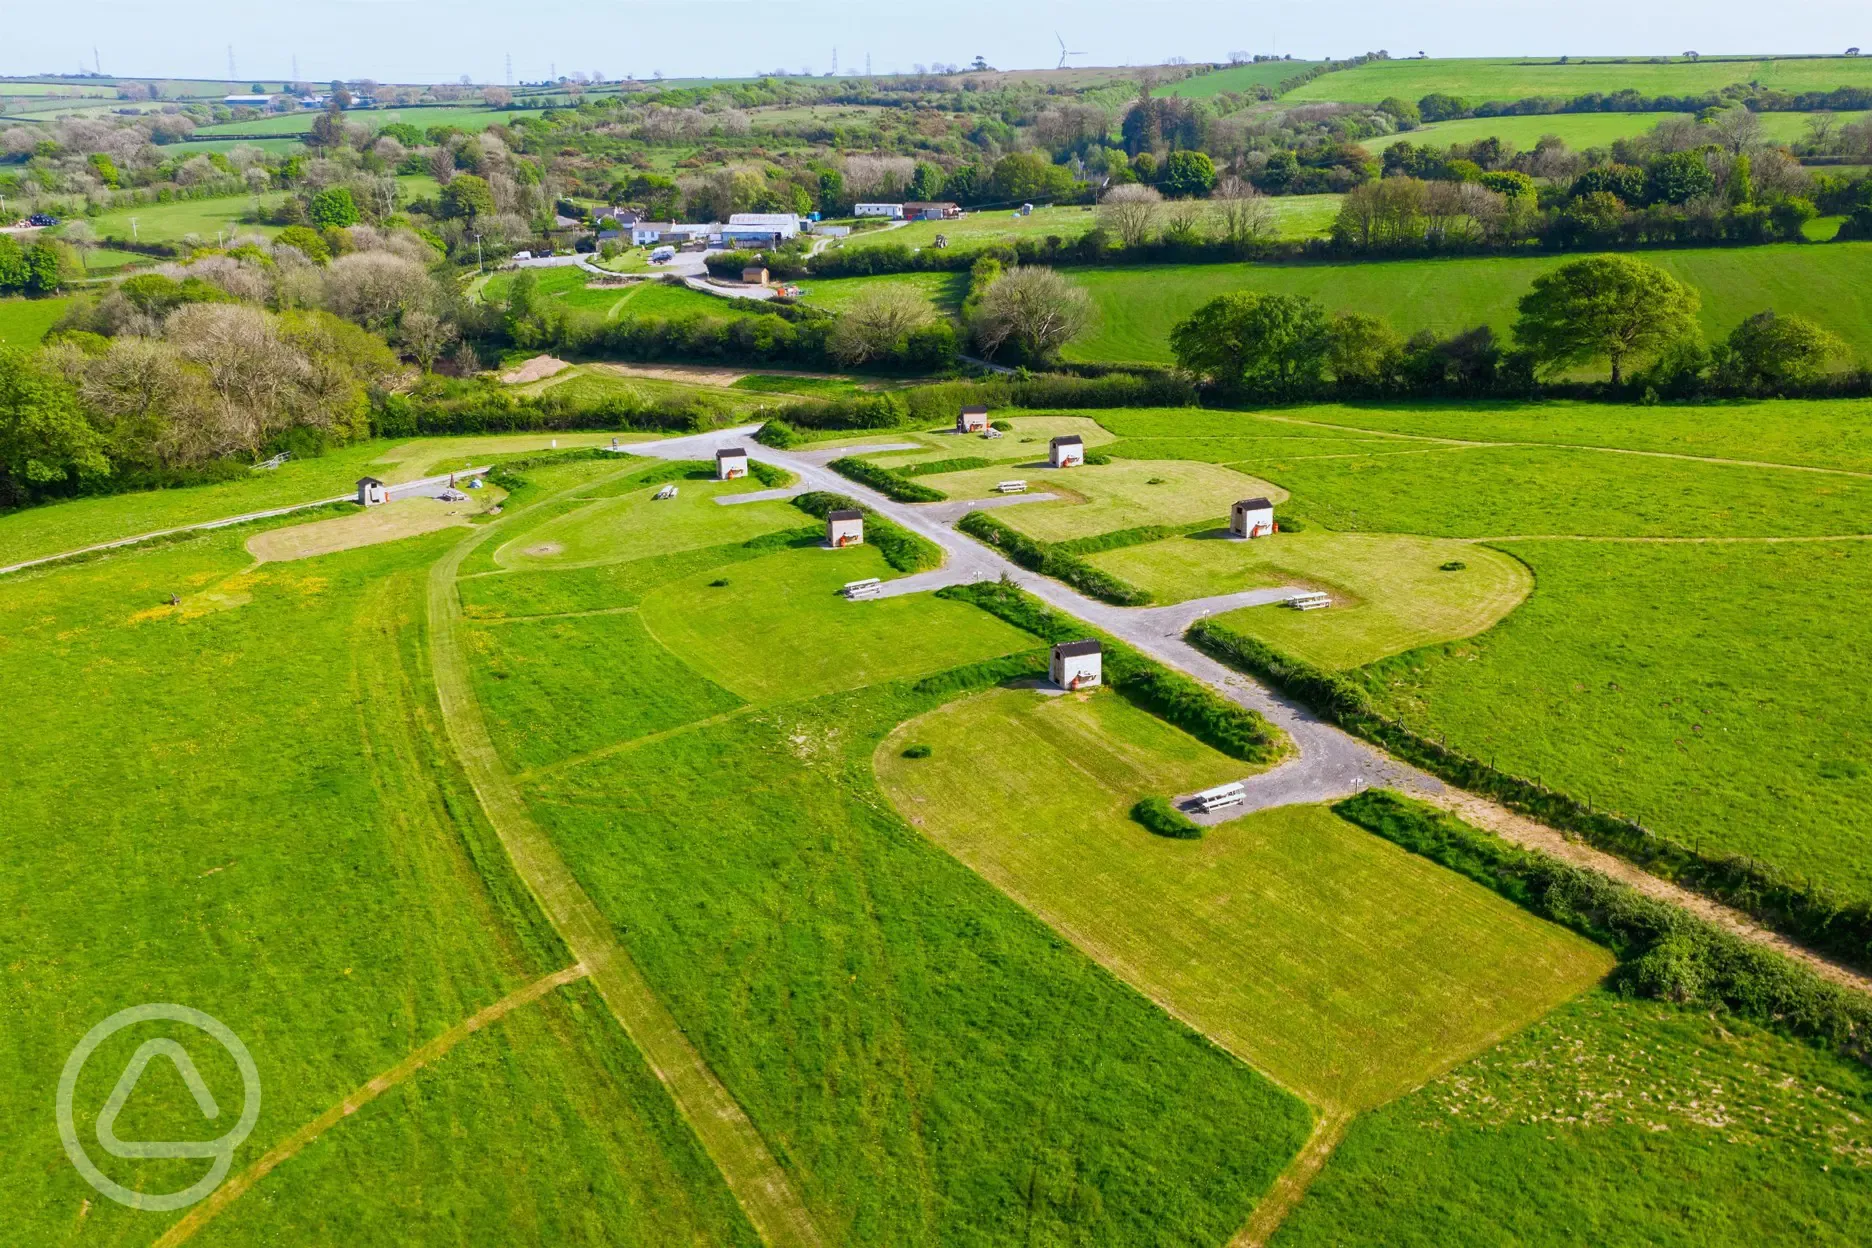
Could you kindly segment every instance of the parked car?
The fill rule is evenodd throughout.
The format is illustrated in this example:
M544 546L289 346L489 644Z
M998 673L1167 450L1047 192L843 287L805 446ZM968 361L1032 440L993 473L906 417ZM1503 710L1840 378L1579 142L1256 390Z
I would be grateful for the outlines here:
M32 214L28 219L28 224L35 227L47 227L59 225L59 218L48 214Z
M648 258L650 263L667 263L673 261L676 255L675 247L666 245L658 247L652 250Z

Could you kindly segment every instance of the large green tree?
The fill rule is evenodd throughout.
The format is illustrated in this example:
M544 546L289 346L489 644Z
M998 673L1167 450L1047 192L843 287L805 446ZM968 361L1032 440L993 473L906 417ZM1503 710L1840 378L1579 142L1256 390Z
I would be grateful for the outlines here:
M1201 151L1179 150L1169 154L1159 186L1164 193L1176 197L1205 197L1215 185L1218 175L1211 158Z
M443 215L450 218L469 218L493 214L495 206L491 189L485 179L469 174L461 174L451 179L441 192L440 203Z
M1179 366L1228 390L1259 388L1289 393L1319 382L1331 342L1326 312L1317 302L1302 296L1239 292L1212 299L1172 330L1171 345Z
M1621 383L1625 363L1673 340L1695 334L1700 300L1696 292L1656 266L1625 256L1601 256L1572 261L1536 279L1530 292L1519 301L1519 316L1514 327L1515 339L1532 353L1538 367L1550 372L1602 358L1609 360L1613 385Z
M112 469L105 453L105 438L84 419L74 387L43 368L25 351L0 346L0 507L23 501L38 488L73 477L94 478L108 475Z
M360 223L361 215L349 187L335 186L325 189L312 196L308 205L308 217L314 226L321 228L346 227Z
M1844 354L1845 346L1836 336L1805 317L1766 310L1740 323L1727 339L1728 356L1723 370L1745 385L1770 387L1805 383L1818 377L1832 360Z

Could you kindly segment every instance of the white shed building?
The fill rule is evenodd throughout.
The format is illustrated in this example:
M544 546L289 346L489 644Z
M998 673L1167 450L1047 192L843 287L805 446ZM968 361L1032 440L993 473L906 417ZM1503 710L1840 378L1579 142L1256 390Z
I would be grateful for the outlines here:
M858 217L876 217L890 219L903 219L905 206L901 203L856 203L853 208L853 216Z
M985 433L990 428L989 411L986 406L978 405L960 407L956 428L959 433Z
M746 477L749 472L747 452L742 447L720 449L716 453L717 476L719 480L729 480Z
M725 240L769 242L791 240L801 232L801 221L796 213L737 213L731 215L728 222L719 232Z
M372 477L358 479L357 486L357 503L361 506L370 506L382 504L389 500L384 482Z
M1252 538L1271 535L1276 531L1273 504L1264 496L1235 502L1232 506L1230 520L1230 532L1238 538Z
M832 510L827 517L827 544L832 547L839 548L863 543L863 512L853 509Z
M1049 461L1054 468L1063 468L1084 465L1084 449L1082 436L1076 435L1064 435L1051 438L1049 448Z
M1050 675L1055 684L1070 691L1099 686L1102 682L1102 645L1095 639L1056 644L1051 651Z

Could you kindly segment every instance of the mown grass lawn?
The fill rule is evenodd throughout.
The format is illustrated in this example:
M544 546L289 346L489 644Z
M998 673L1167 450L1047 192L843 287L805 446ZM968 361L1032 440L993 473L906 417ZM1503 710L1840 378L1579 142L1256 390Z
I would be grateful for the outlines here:
M1260 494L1282 502L1286 492L1268 483L1219 465L1185 461L1147 462L1119 460L1106 464L1054 470L1046 465L1045 441L1036 443L1038 459L918 478L956 498L990 498L998 481L1016 478L1027 480L1029 491L1062 493L1063 499L1021 504L996 511L996 519L1043 541L1062 541L1146 525L1190 524L1212 518L1222 525L1233 502Z
M0 581L0 665L14 713L0 728L0 803L11 831L0 886L0 942L9 951L0 1000L10 1021L0 1064L0 1199L13 1240L54 1243L84 1214L87 1236L146 1244L179 1215L134 1211L100 1199L63 1157L49 1093L77 1038L108 1015L141 1002L179 1002L214 1014L251 1048L263 1086L258 1127L234 1157L237 1171L428 1040L570 959L512 875L445 750L425 664L421 608L425 568L455 537L446 533L254 571L238 532ZM287 1239L618 1242L753 1242L731 1197L628 1042L578 989L508 1016L382 1102L359 1111L240 1200L200 1242L248 1242L274 1230ZM123 1124L132 1139L201 1139L203 1122L178 1078L141 1082ZM151 1032L123 1031L87 1066L77 1097L82 1138L131 1053ZM201 1176L202 1161L116 1161L92 1149L109 1174L150 1191L174 1191ZM240 1083L194 1045L226 1120Z
M915 595L868 601L848 601L837 592L847 581L895 575L873 546L839 549L806 548L773 554L721 569L690 574L648 594L641 609L644 623L659 641L700 673L749 701L766 702L812 696L926 674L1032 648L1033 639L971 606Z
M271 238L283 227L265 225L253 220L257 204L271 204L274 198L257 199L250 194L144 205L104 213L90 220L99 238L133 239L144 242L179 241L191 233L212 244L218 233L230 239L236 235L259 235Z
M1522 607L1481 637L1378 666L1368 679L1385 706L1419 729L1516 773L1625 814L1708 853L1741 853L1862 895L1872 891L1872 707L1872 641L1864 625L1872 576L1872 543L1855 541L1775 544L1643 544L1550 541L1514 543L1505 548L1534 568L1536 591Z
M1730 1018L1720 1019L1596 991L1564 1006L1506 1043L1356 1123L1273 1242L1276 1248L1314 1248L1369 1241L1376 1226L1386 1244L1416 1248L1509 1243L1546 1247L1590 1243L1608 1248L1685 1248L1713 1244L1856 1245L1872 1237L1872 1079L1864 1068Z
M0 299L0 345L23 349L35 347L59 320L72 303L71 298L47 297L34 299L18 298Z
M1494 257L1329 264L1136 266L1070 270L1071 277L1089 291L1101 317L1096 328L1067 347L1068 358L1084 361L1170 363L1169 334L1175 324L1211 298L1242 290L1310 296L1334 311L1348 310L1386 317L1404 335L1427 329L1443 336L1485 324L1506 337L1516 316L1516 304L1535 278L1575 256L1515 255ZM1833 243L1647 252L1641 257L1697 289L1702 298L1701 320L1706 336L1719 339L1747 317L1768 308L1809 317L1838 334L1858 357L1872 351L1872 243Z
M681 479L676 498L656 500L661 484L633 488L627 493L583 506L530 528L498 547L493 557L499 566L516 569L538 569L635 560L654 554L722 544L804 525L811 519L784 501L765 501L722 506L716 499L761 490L759 483L748 479L725 481Z
M1523 564L1503 553L1474 544L1408 535L1335 533L1310 530L1248 541L1204 535L1176 538L1087 556L1094 565L1152 593L1155 602L1167 603L1270 586L1297 586L1331 593L1334 604L1326 610L1302 612L1279 606L1247 608L1223 615L1220 621L1324 667L1355 667L1416 647L1468 637L1484 631L1512 611L1533 588L1534 578ZM1458 570L1441 570L1451 561L1466 565Z
M1612 960L1602 950L1531 917L1493 895L1310 806L1263 812L1211 829L1200 842L1161 839L1133 822L1126 813L1140 796L1186 792L1242 777L1243 767L1109 693L1051 698L1030 690L999 690L955 702L901 726L874 755L880 782L903 817L1116 973L1318 1106L1356 1110L1385 1102L1532 1019L1605 974ZM928 759L902 757L911 743L931 746Z

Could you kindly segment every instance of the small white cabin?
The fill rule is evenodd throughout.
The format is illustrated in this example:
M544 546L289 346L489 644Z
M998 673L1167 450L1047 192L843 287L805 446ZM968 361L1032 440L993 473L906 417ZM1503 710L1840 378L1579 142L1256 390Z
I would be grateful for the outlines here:
M381 505L389 500L384 483L376 478L367 477L357 480L357 503L361 506Z
M1050 671L1051 679L1057 685L1070 691L1099 686L1102 682L1102 645L1094 639L1057 644L1052 648Z
M1272 503L1265 496L1237 501L1231 506L1230 531L1236 537L1249 539L1271 535L1277 531Z
M1209 812L1241 803L1246 797L1245 785L1241 782L1233 782L1197 793L1193 798L1202 811Z
M827 543L829 547L840 548L863 543L863 512L853 509L832 510L827 516Z
M749 473L747 452L742 448L723 448L716 452L717 476L718 480L731 480L746 477Z
M961 407L958 414L956 427L958 433L985 433L991 428L987 406L973 405Z
M1049 462L1053 468L1064 468L1084 465L1084 452L1083 439L1078 435L1064 435L1051 438L1049 446Z

